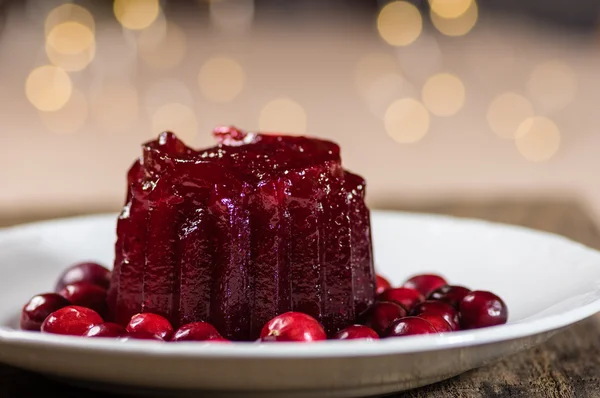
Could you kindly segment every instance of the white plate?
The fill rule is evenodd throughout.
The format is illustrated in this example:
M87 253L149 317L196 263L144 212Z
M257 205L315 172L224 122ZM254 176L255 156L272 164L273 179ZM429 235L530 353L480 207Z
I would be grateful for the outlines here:
M373 223L376 260L379 271L398 284L412 274L434 271L445 275L450 282L495 292L504 298L509 308L509 324L497 327L446 334L388 339L374 342L335 341L307 344L282 343L272 344L238 343L229 345L194 343L169 344L144 341L122 342L40 334L15 330L20 307L34 294L50 290L59 272L71 263L86 259L94 259L108 264L112 262L115 215L104 215L38 223L0 231L0 352L0 361L28 369L100 386L163 395L168 392L192 393L201 389L216 394L247 396L335 396L346 397L388 393L416 387L442 380L540 343L558 330L600 311L600 253L558 236L517 227L444 217L388 212L373 212Z

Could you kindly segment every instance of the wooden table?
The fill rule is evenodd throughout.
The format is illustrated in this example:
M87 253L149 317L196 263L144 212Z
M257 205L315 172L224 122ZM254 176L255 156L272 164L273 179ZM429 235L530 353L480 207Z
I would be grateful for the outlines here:
M572 397L577 398L600 397L600 314L592 318L581 322L560 333L543 345L523 353L515 355L495 364L469 372L449 380L427 387L396 395L398 397L506 397ZM586 210L574 201L538 201L450 203L433 206L403 206L402 209L447 214L463 217L473 217L521 225L561 234L595 248L600 248L600 232ZM17 398L40 397L57 397L66 398L75 397L104 398L109 394L92 392L64 385L37 375L0 364L0 397ZM0 225L18 222L15 218L0 218ZM396 208L399 206L379 206L387 208Z

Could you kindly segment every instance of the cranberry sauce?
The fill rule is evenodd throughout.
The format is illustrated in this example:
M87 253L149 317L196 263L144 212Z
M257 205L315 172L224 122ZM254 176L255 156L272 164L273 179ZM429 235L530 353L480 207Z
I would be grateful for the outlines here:
M152 312L166 317L176 328L189 322L208 321L225 337L234 340L255 340L268 320L287 311L305 312L321 322L329 336L349 325L374 302L375 290L369 211L364 202L365 183L362 178L342 169L338 145L331 142L310 138L246 133L236 129L226 127L215 130L218 146L199 151L187 147L171 133L162 133L158 139L143 145L143 155L132 167L128 175L127 201L118 221L115 264L109 296L110 320L126 325L132 315L141 312Z

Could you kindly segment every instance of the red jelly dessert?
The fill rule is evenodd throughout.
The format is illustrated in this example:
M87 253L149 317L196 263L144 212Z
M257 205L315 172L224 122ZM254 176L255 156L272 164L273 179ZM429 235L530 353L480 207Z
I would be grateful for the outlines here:
M150 311L166 317L175 328L196 321L210 322L227 340L255 340L268 320L287 311L303 312L317 319L330 336L349 325L375 301L375 291L369 211L364 202L365 184L363 178L342 169L339 146L331 142L312 138L248 133L228 127L216 129L217 146L197 151L186 146L171 133L162 133L157 140L144 144L142 157L129 170L127 200L118 221L115 265L108 297L110 320L125 325L133 314Z

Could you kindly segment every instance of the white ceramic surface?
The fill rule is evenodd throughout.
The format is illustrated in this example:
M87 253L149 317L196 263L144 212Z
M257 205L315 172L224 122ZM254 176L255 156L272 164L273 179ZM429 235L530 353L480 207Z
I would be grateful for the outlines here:
M336 396L345 397L387 393L429 384L461 373L540 343L562 328L600 311L600 253L558 236L516 227L446 217L374 211L373 222L376 261L379 272L398 284L412 274L434 271L445 275L450 282L495 292L504 298L509 308L509 324L498 327L446 334L399 338L370 342L332 341L309 344L271 344L239 343L229 345L193 343L168 344L143 341L126 342L47 335L15 330L20 308L33 294L50 290L59 272L73 262L92 259L110 264L113 254L115 215L104 215L46 222L0 230L0 361L21 367L104 388L114 388L147 394L193 394L199 390L210 391L211 395L268 396Z

